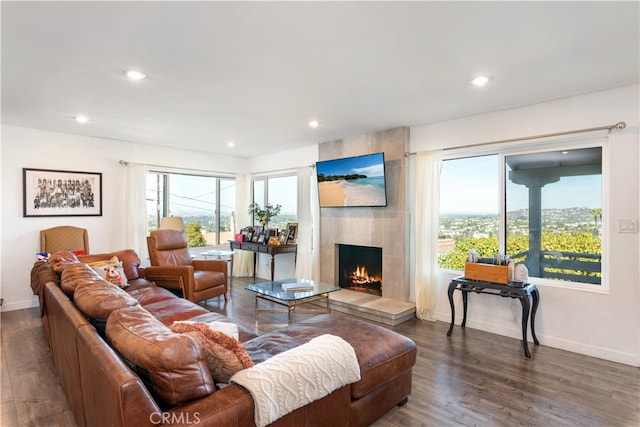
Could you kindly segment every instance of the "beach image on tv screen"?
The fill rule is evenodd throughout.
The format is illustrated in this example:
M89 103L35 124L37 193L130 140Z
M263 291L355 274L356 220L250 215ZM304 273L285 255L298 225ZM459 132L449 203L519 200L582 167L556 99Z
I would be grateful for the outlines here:
M318 183L320 207L377 206L386 206L385 172L383 152L368 155L316 162L316 168Z

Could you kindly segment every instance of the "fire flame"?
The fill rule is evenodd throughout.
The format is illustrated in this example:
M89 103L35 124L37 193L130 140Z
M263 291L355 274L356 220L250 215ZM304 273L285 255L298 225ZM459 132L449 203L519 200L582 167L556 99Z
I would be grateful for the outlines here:
M376 282L375 278L369 275L365 266L357 265L355 271L349 276L353 284L362 284Z

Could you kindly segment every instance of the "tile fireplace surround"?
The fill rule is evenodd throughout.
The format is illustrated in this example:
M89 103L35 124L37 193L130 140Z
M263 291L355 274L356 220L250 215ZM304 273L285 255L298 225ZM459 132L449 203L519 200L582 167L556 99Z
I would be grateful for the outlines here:
M382 247L382 297L344 289L332 294L330 300L330 308L386 324L397 324L415 316L415 303L409 301L410 291L409 275L408 224L409 213L406 193L407 183L407 160L403 154L409 150L409 128L401 127L319 144L319 160L327 160L379 152L384 152L387 194L387 207L329 208L320 208L320 281L327 283L338 283L336 275L336 244Z

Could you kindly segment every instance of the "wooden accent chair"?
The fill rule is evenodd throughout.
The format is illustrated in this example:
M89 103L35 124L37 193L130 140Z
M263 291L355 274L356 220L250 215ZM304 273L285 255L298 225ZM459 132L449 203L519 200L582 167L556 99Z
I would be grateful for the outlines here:
M40 231L40 252L50 253L60 251L65 251L69 250L74 252L83 251L89 255L89 248L88 233L86 229L73 226L58 226Z
M147 244L151 266L145 269L146 278L160 286L175 291L180 291L184 298L193 302L198 302L223 295L226 302L228 289L227 280L227 262L223 260L193 260L188 250L185 230L176 230L164 229L151 232L147 239Z

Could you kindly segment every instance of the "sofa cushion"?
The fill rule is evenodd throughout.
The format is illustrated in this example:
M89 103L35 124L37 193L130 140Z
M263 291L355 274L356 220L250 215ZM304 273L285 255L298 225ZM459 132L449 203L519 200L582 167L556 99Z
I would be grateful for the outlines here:
M76 288L81 284L90 281L103 280L100 276L87 265L79 262L68 264L64 269L61 274L60 286L67 296L73 299Z
M134 306L139 304L137 300L129 295L122 289L115 285L106 281L92 270L87 272L86 279L77 286L74 293L74 302L78 308L85 316L97 319L106 319L112 311L120 308Z
M171 292L163 288L153 285L154 286L149 286L131 289L132 288L127 288L126 291L130 295L137 300L138 300L143 307L150 304L160 301L168 300L172 300L177 297Z
M80 262L74 253L69 251L59 251L49 254L48 261L51 265L56 273L60 274L64 271L67 266L80 263Z
M106 328L106 336L117 350L132 363L148 372L151 383L156 393L168 404L176 405L206 396L216 389L205 360L203 351L195 340L187 335L175 333L156 319L140 305L116 310L108 317Z
M255 337L247 341L243 341L243 343L252 360L257 364L265 361L276 355L285 351L290 350L303 344L308 341L295 339L279 330L276 330L264 335Z
M129 286L121 261L119 260L117 256L113 256L111 259L89 263L86 264L89 266L107 281L121 288L125 288Z
M188 320L196 316L208 313L208 310L192 302L182 298L175 297L171 299L162 300L147 304L145 304L144 308L164 325L170 326L174 321L181 320Z
M216 383L228 383L230 377L237 372L243 369L253 366L253 362L240 342L236 339L223 332L213 330L207 323L195 322L182 322L178 321L173 323L170 329L174 332L188 335L194 338L205 351L205 355L208 367Z

